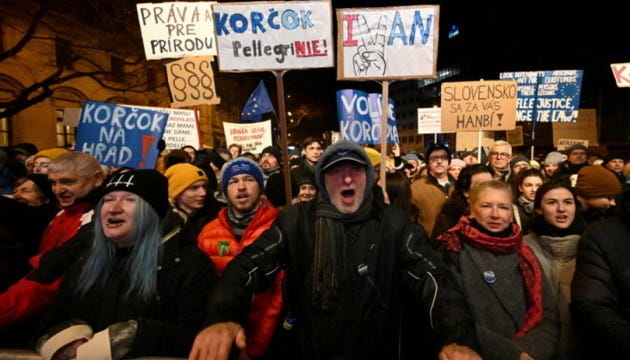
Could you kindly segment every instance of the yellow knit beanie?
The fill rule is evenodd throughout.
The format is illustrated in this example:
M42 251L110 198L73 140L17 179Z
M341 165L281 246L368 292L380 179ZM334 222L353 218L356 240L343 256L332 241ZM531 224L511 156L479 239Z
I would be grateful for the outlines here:
M168 180L168 189L169 197L173 199L180 195L184 190L197 181L202 180L208 181L208 178L203 170L189 163L179 163L169 167L164 174Z
M52 148L48 149L42 150L35 154L34 159L33 157L34 160L40 157L45 157L50 159L53 160L69 152L69 151L63 148Z

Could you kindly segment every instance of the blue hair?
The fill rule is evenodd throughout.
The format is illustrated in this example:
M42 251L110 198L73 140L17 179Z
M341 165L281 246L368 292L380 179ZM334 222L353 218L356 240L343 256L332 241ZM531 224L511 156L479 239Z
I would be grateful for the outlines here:
M142 198L134 194L136 201L135 215L136 220L135 241L130 255L125 266L129 276L129 287L124 295L128 297L136 293L143 301L148 302L155 296L157 289L157 267L162 254L160 223L160 219L156 211ZM94 223L94 240L80 276L76 290L81 296L85 296L90 289L103 287L113 271L116 252L116 246L110 239L105 236L100 219L100 215L103 204L103 198L96 205L96 213L97 219Z

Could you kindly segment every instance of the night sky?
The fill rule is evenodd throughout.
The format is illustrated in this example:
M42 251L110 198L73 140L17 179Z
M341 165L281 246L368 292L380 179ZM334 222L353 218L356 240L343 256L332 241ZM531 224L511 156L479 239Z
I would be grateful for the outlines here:
M619 121L630 115L628 100L630 90L617 88L610 67L611 63L630 62L630 47L628 41L627 10L595 4L588 6L561 6L551 1L496 4L466 1L449 0L429 3L440 5L440 30L438 58L438 69L452 65L465 64L468 69L465 80L498 79L501 71L526 71L584 69L581 103L583 107L603 107L602 112L607 112L606 117ZM311 95L332 98L336 89L351 88L374 92L380 90L380 85L374 81L360 82L337 82L335 69L317 69L319 70L293 71L285 75L286 86L299 88L309 84L312 88ZM333 17L335 8L373 7L420 4L410 1L333 0ZM447 34L453 24L459 28L459 35L449 39Z

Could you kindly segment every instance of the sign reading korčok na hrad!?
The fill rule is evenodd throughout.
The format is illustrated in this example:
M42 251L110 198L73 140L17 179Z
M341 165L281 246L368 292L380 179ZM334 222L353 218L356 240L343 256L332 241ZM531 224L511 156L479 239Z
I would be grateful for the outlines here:
M77 131L75 150L93 155L101 164L115 167L148 168L154 168L159 152L157 144L162 137L170 114L136 107L110 104L91 101L85 101L81 111L81 116Z

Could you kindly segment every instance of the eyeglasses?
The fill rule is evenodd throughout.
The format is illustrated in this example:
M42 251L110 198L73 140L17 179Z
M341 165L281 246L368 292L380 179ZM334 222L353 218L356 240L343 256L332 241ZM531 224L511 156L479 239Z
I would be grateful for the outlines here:
M506 158L511 156L511 154L503 152L495 152L493 151L489 153L490 156L497 157L504 157Z
M429 161L434 162L438 161L439 160L448 161L450 157L448 156L450 155L434 155L429 157Z

